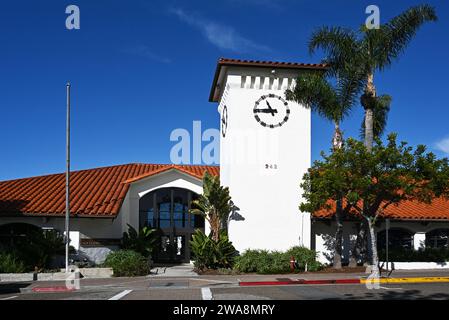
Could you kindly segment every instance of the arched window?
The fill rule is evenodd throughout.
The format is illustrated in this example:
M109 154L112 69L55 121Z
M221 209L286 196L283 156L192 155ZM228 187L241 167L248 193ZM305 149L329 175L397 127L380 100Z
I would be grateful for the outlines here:
M413 232L403 228L390 228L388 234L389 249L400 249L413 250L413 236L414 236ZM377 235L377 245L379 250L384 250L386 247L386 230L382 230Z
M189 229L204 228L204 220L202 217L189 214L190 205L191 201L197 198L197 194L186 189L178 188L161 188L145 195L139 200L140 223L140 227L147 226L154 228L166 229L170 228L185 229Z
M439 228L441 229L436 229L426 233L426 239L425 241L426 247L435 248L449 248L449 228Z

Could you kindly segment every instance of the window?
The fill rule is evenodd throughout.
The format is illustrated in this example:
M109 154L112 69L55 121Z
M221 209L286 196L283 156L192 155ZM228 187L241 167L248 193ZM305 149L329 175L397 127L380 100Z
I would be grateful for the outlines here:
M445 229L441 228L443 229L438 229L430 231L431 232L426 233L426 237L425 244L426 242L426 247L435 248L449 248L449 229Z
M414 234L406 229L400 228L391 228L388 233L389 243L389 249L400 249L413 250L413 238ZM384 250L386 247L386 231L384 230L377 234L377 245L379 250Z
M187 229L204 228L204 217L189 214L190 203L192 199L196 199L197 195L189 190L178 188L162 188L149 193L143 196L139 202L139 208L140 214L139 219L140 223L140 227L147 226L154 228L169 229Z

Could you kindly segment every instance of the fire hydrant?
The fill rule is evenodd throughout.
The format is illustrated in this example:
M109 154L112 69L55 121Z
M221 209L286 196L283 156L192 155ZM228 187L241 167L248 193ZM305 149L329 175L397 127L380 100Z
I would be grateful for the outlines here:
M291 256L290 259L290 269L293 274L295 271L296 266L296 262L294 256Z

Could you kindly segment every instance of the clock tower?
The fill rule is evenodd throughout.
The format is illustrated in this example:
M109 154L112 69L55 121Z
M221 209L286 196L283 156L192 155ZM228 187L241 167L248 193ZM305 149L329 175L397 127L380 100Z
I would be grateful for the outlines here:
M303 176L311 164L311 117L310 110L295 102L285 100L285 90L294 87L297 76L306 70L324 70L325 65L238 60L221 58L218 62L209 101L218 103L218 111L220 115L220 176L221 184L229 187L232 198L244 220L232 221L229 225L229 236L237 250L254 249L284 250L296 245L310 246L311 230L310 215L299 210L302 192L300 185Z

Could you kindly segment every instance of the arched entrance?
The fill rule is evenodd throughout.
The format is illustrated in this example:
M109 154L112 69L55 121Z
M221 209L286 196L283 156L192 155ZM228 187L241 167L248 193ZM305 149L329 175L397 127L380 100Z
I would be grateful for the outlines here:
M140 228L146 226L153 228L159 229L161 235L159 247L154 257L155 262L168 262L172 263L181 262L189 262L191 257L189 242L195 229L202 229L204 232L204 218L196 215L188 214L191 202L199 196L195 193L186 189L172 187L158 189L144 195L139 201L139 220Z
M41 232L41 228L37 226L31 224L25 223L10 223L8 224L0 225L0 247L11 246L16 246L22 244L26 244L29 240L29 238L32 233Z

